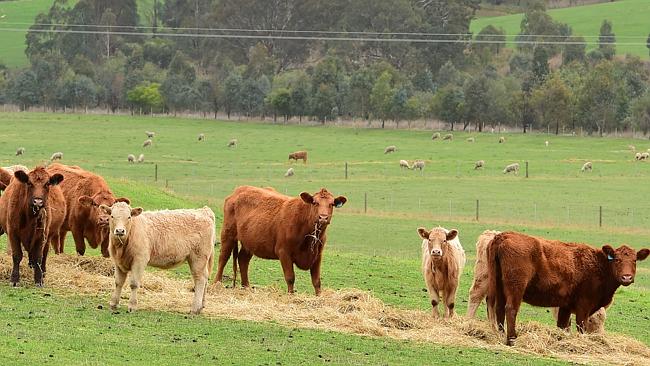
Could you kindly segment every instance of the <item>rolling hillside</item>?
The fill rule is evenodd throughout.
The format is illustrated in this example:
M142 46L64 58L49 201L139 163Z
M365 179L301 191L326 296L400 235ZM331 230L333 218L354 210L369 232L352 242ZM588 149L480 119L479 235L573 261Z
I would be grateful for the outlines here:
M600 26L604 18L612 21L618 44L617 49L618 54L630 53L648 59L649 51L645 44L647 38L650 31L650 1L644 0L623 0L614 2L584 6L551 10L547 12L556 20L570 25L575 35L583 36L589 42L597 42ZM490 24L503 28L508 36L508 40L512 40L519 31L522 14L515 14L505 16L480 18L473 21L470 28L472 32L477 33L484 27ZM594 45L589 45L588 50L594 48Z

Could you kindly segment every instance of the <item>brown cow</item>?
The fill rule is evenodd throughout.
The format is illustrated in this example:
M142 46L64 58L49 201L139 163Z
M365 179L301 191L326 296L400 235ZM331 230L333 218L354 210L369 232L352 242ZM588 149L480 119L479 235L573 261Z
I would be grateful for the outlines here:
M515 324L518 311L522 301L535 306L550 307L559 307L557 326L566 329L569 325L571 314L576 314L576 324L579 332L584 332L586 319L602 307L610 304L614 294L620 285L627 286L633 283L636 270L636 262L646 259L650 253L650 249L635 250L625 245L615 249L608 245L598 249L580 243L566 243L538 238L515 232L505 232L495 236L488 246L489 289L488 296L488 309L494 312L498 328L502 330L507 316L507 345L513 345L516 338Z
M476 244L476 262L474 268L474 272L473 281L469 293L469 300L467 316L474 319L477 310L482 301L487 297L489 284L488 277L487 248L492 239L501 232L492 230L485 230L478 238ZM591 315L586 322L584 331L587 333L599 333L604 331L604 322L606 318L606 308L600 308L597 312ZM556 306L552 311L557 322L558 316L558 309ZM493 314L489 313L489 317Z
M326 240L326 230L331 221L334 206L338 208L344 205L347 200L344 196L335 197L324 188L313 195L303 191L299 197L289 197L273 190L247 186L241 186L225 199L223 224L221 232L221 245L218 270L215 282L221 282L225 265L232 253L234 274L233 286L236 282L237 262L241 268L242 286L249 287L248 270L249 262L253 255L266 259L279 259L283 270L289 293L293 293L295 279L293 264L304 270L310 269L313 287L318 296L321 288L320 269L322 256ZM238 254L238 241L242 243Z
M11 181L13 177L13 174L3 168L0 168L0 191L4 191L7 187Z
M27 251L30 265L34 270L34 282L39 287L43 285L43 278L46 271L46 261L49 250L49 242L58 240L57 236L64 219L66 210L64 197L58 185L64 178L60 173L51 175L42 167L38 167L28 173L18 169L14 174L14 178L0 198L0 224L7 235L13 258L13 268L11 276L11 282L13 286L17 286L20 279L19 267L23 257L23 248Z
M295 151L297 152L290 153L289 156L288 160L295 160L296 162L301 159L302 159L304 164L308 163L307 162L307 151Z
M85 238L92 249L100 246L103 257L109 257L108 245L109 241L108 232L109 216L98 208L103 204L110 207L116 202L122 201L131 204L127 198L116 198L103 178L78 167L67 166L62 164L52 164L47 169L50 174L61 174L65 178L61 185L62 191L66 199L67 211L66 219L60 231L59 242L53 244L56 254L63 252L65 237L68 231L72 231L77 253L84 256L86 248Z

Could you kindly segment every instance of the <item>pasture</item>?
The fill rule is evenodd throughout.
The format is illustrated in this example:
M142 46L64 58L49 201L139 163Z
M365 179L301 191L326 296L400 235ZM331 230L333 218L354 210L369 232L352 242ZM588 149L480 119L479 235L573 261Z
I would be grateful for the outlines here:
M416 227L438 225L457 229L468 258L457 298L457 311L464 315L472 276L475 239L484 229L512 229L556 239L585 242L594 245L627 243L636 248L649 247L650 206L643 200L649 193L650 164L635 161L628 145L635 145L638 152L650 148L648 140L562 136L454 132L454 141L431 141L431 131L360 129L329 126L294 126L175 118L24 113L2 113L0 119L3 129L0 139L0 166L18 163L30 166L43 163L55 150L64 152L63 163L76 165L105 176L118 196L125 196L146 209L211 206L216 212L219 231L223 199L239 184L270 186L291 195L327 187L332 193L346 195L350 201L334 215L323 265L323 287L336 290L354 288L367 292L391 309L429 311L430 306L420 271L420 242ZM126 359L145 361L140 352L127 352L121 345L123 337L146 340L148 348L155 349L157 339L168 343L169 362L192 352L223 361L230 354L224 350L247 346L251 363L326 362L313 352L321 348L333 363L419 364L442 356L454 363L485 361L508 363L516 356L533 364L580 359L578 355L533 352L522 347L507 348L485 344L464 345L462 349L383 338L358 337L334 332L302 329L277 321L242 322L228 319L228 313L209 317L189 317L170 310L178 309L159 298L160 309L153 305L133 314L111 314L107 309L110 284L89 296L81 296L72 289L50 285L52 279L46 277L44 289L35 289L26 281L20 289L11 289L3 266L0 300L2 322L16 324L9 335L0 337L0 344L6 344L0 358L15 356L17 346L24 347L24 362L50 357L36 351L42 344L20 344L36 335L43 326L61 328L64 324L84 330L82 338L104 348L105 356L92 357L79 349L80 334L47 337L44 341L53 344L64 338L55 356L79 363L103 357L104 362L119 362ZM650 343L650 262L640 262L635 285L619 289L609 313L606 330L639 339L647 347ZM286 289L278 261L252 260L251 281L261 295L274 288L281 294ZM546 310L523 305L519 325L531 322L552 325L552 315ZM296 284L299 298L311 298L312 289L308 273L298 270ZM399 159L426 161L424 172L399 169ZM287 154L300 149L309 151L309 164L287 162ZM502 174L503 167L515 161L523 165L519 176ZM189 280L187 265L169 274L172 280ZM152 147L142 148L146 130L156 132ZM128 164L127 155L145 153L145 163ZM594 172L579 173L584 161L593 161ZM485 169L474 171L474 161L485 160ZM237 148L225 147L232 137L240 140ZM283 175L291 165L297 175L285 179ZM397 145L396 153L383 154L387 145ZM73 253L73 241L68 237L65 252ZM213 292L213 296L231 296L227 289ZM20 145L27 150L22 157L13 156ZM599 206L603 206L603 227L599 227ZM525 178L524 162L529 161L529 178ZM476 199L480 202L478 222L475 217ZM194 342L191 334L208 334ZM205 133L206 141L197 141L198 133ZM507 137L505 144L498 144L499 135ZM479 317L485 318L485 307L479 308ZM97 256L99 251L90 249L86 255ZM238 329L251 331L244 339ZM203 343L202 351L194 349L196 343ZM474 144L464 141L475 136ZM544 359L529 358L531 353Z
M622 55L627 53L644 58L648 58L648 48L644 45L650 31L650 24L646 21L650 14L650 3L644 0L622 0L614 2L608 2L590 5L548 10L548 14L555 20L570 25L574 35L583 36L588 43L587 51L595 48L598 40L599 30L603 20L610 20L613 24L613 29L618 43L616 47L617 54ZM504 29L509 42L513 41L516 34L520 33L520 25L523 14L513 14L504 16L490 17L483 17L473 20L470 27L471 31L476 34L484 27L491 24L496 27ZM635 43L627 45L623 43Z

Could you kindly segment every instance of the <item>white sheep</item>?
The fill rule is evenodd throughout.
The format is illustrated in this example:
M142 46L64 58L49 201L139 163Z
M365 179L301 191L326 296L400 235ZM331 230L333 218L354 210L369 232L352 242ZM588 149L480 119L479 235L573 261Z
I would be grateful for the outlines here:
M506 137L501 136L499 139L499 143L504 143L506 139L504 138Z
M423 170L425 166L425 162L421 160L416 160L413 164L411 168L413 170L418 169L421 171Z
M476 170L480 168L483 168L485 163L484 160L479 160L475 162L475 165L474 169Z
M145 131L146 136L150 139L151 139L155 136L155 132L147 131Z
M504 174L514 172L516 176L517 174L518 176L519 168L519 163L514 163L509 165L508 165L504 168L503 172Z
M61 152L56 152L54 153L53 153L49 161L60 160L63 158L63 153Z
M584 172L588 170L588 171L592 171L592 162L587 162L585 163L584 163L581 169L581 172Z
M393 145L389 146L388 145L385 149L384 154L386 154L394 152L397 150L397 147Z
M453 134L446 134L443 138L443 140L451 140L449 141L453 140Z
M231 139L228 143L227 147L235 147L236 149L238 142L238 140L236 139Z
M409 162L406 160L400 160L399 163L400 168L404 168L411 169Z
M641 155L642 157L641 153L637 153L639 152L635 153L635 160L641 160Z
M644 152L640 154L642 155L641 156L640 160L646 160L650 159L650 153L648 152Z
M23 147L19 147L16 151L16 156L23 155L25 152L25 148Z
M548 147L549 145L549 141L545 141L545 146Z
M140 154L137 160L138 163L143 163L144 161L144 154Z
M431 138L433 140L435 140L441 137L441 134L438 132L437 132L433 134Z
M134 163L135 161L135 156L132 154L128 154L127 159L128 162L130 163Z
M293 168L289 168L285 174L284 176L287 177L293 176L295 173Z
M198 136L198 141L204 141L205 139L205 135L202 133L201 132Z
M142 147L145 148L151 146L152 146L152 140L150 139L148 139L144 141Z

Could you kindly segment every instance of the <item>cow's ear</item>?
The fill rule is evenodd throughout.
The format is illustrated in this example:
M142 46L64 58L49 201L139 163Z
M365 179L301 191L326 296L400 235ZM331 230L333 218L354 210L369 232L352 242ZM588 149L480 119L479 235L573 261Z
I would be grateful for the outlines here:
M25 184L29 182L29 178L27 174L23 171L22 170L18 170L14 172L14 177L20 181L20 182Z
M650 250L646 248L642 249L637 252L637 261L642 261L646 259L650 254Z
M430 232L428 232L425 228L421 227L420 226L417 230L417 231L421 238L425 239L429 239L429 236Z
M340 208L341 207L347 202L347 198L344 196L338 196L334 201L334 205L336 208Z
M115 202L124 202L128 204L129 205L131 204L130 200L127 198L125 197L122 197L115 199Z
M143 212L143 208L139 207L136 207L131 209L131 217L135 217L139 215Z
M458 234L458 231L455 229L451 229L446 235L446 240L449 241L450 241L456 238Z
M84 195L85 196L80 196L78 199L78 201L82 206L89 207L94 205L94 201L93 201L92 197Z
M304 192L300 193L300 196L303 201L308 204L313 204L314 202L313 196L309 193L307 192Z
M609 245L604 245L602 248L602 250L606 255L608 259L608 260L612 261L615 257L615 250Z
M64 180L64 176L58 173L53 175L52 175L49 180L50 185L54 186L59 184L60 182Z
M104 204L101 204L98 208L106 214L110 215L112 212L112 208Z

